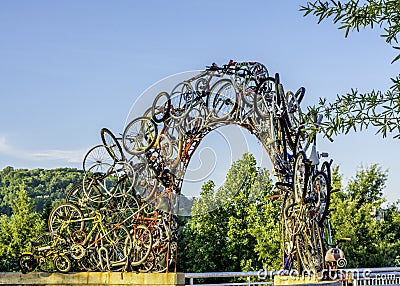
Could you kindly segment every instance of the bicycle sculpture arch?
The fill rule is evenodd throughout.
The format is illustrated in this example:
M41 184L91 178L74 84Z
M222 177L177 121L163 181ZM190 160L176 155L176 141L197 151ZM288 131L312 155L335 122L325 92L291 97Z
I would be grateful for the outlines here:
M230 124L240 125L254 134L263 145L273 163L277 189L281 208L283 269L300 271L304 269L320 272L327 268L345 265L344 255L325 261L325 254L332 245L328 216L331 188L331 161L319 162L328 154L316 152L316 139L322 117L318 116L309 120L311 115L302 112L300 106L306 90L302 87L296 92L285 92L278 73L271 77L265 66L257 62L231 62L221 67L214 64L193 77L177 83L172 90L157 93L152 105L144 113L127 124L121 138L116 138L112 132L104 127L101 131L102 143L89 150L83 160L84 181L69 190L65 202L57 206L51 211L48 222L49 232L44 233L32 242L32 252L21 254L20 265L23 272L31 271L37 267L45 271L57 270L63 272L70 272L72 260L80 270L162 272L171 271L176 263L177 255L177 217L179 210L179 197L186 169L193 154L204 136L217 128Z

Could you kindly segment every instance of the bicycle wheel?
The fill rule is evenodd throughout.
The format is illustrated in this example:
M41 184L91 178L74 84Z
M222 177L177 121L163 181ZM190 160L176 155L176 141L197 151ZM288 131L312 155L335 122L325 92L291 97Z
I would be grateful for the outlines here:
M321 172L325 173L327 177L329 186L332 188L331 184L332 180L331 167L331 163L330 163L326 161L324 161L321 166Z
M296 237L296 243L300 260L302 264L302 268L307 270L315 274L323 270L325 265L324 258L323 242L321 236L320 229L317 222L311 218L310 224L309 222L303 232L300 232Z
M134 176L133 187L135 194L144 199L145 200L149 200L153 195L158 184L157 176L147 163L138 163L132 166L136 172Z
M154 252L154 257L155 255L154 262L153 271L158 273L162 273L166 271L168 267L167 258L169 255L169 248L168 243L165 243L158 246L153 250Z
M49 216L48 223L49 231L52 233L56 233L66 239L70 240L70 236L74 231L78 230L82 230L84 226L83 215L80 209L76 206L70 203L63 203L53 208Z
M152 105L152 118L156 123L160 123L167 119L170 115L170 111L171 101L169 94L166 92L160 92L156 97Z
M49 232L45 232L36 237L32 243L35 248L33 252L37 255L38 265L38 270L45 272L52 272L56 271L53 259L54 254L57 250L62 248L69 247L65 239L60 238L60 237Z
M173 153L173 142L168 138L167 134L160 134L159 142L158 146L160 150L160 152L163 158L167 159L171 158L171 157Z
M128 263L128 258L130 253L132 249L132 239L127 228L122 225L114 228L111 232L106 235L105 239L108 240L106 247L108 251L108 257L110 266L110 270L117 271L124 269Z
M287 118L289 119L290 125L294 128L298 127L302 122L303 124L302 113L300 108L300 104L297 99L296 95L291 92L288 92L286 96L287 100L287 106L286 104L287 110Z
M181 82L174 87L171 93L170 100L171 104L170 105L170 116L174 119L180 119L186 116L187 113L189 112L192 105L194 96L194 92L192 87L190 83L186 82Z
M254 107L253 107L256 113L260 118L265 120L266 119L270 118L272 113L273 115L276 109L278 109L276 105L277 103L277 97L276 93L272 91L272 82L268 80L264 80L257 89L257 91L254 95Z
M90 203L87 197L84 192L83 183L79 183L74 185L68 190L65 200L65 201L73 204L77 206L82 210L80 211L84 211L90 206L89 202Z
M134 155L138 155L144 153L152 147L156 141L158 133L157 126L154 121L147 117L138 117L130 122L125 129L123 135L123 144L124 148L129 154Z
M101 133L102 142L107 149L110 155L116 162L125 160L125 157L123 153L122 148L116 137L114 135L110 130L106 128L102 128L100 133Z
M115 197L121 196L123 191L120 187L124 185L119 186L119 184L123 179L128 177L125 175L120 176L121 174L117 172L113 167L108 175L93 176L85 175L83 181L83 191L85 196L91 205L100 207L102 203L108 202L110 200Z
M90 247L85 249L86 251L85 255L80 259L78 261L78 265L80 269L87 271L93 271L98 270L98 266L97 268L98 262L99 264L98 257L97 248L93 246Z
M227 79L221 79L214 84L211 89L206 101L207 110L211 117L215 120L226 120L229 116L233 114L237 107L237 96L235 88L231 80Z
M313 208L314 218L320 223L322 223L328 214L330 199L330 189L329 180L326 174L322 172L317 172L313 179L311 194L313 204Z
M68 273L71 268L71 262L69 258L64 254L62 254L57 256L56 256L54 260L54 264L57 270L63 273Z
M133 230L132 236L133 242L133 246L130 257L130 261L132 266L136 266L142 264L147 258L152 248L152 237L150 229L149 229L144 225L139 225L134 229Z
M32 272L36 268L38 264L37 261L32 254L24 253L26 254L23 254L19 257L18 264L20 268L22 273L25 274L29 272Z
M242 100L245 104L246 105L252 108L254 107L254 100L257 93L257 83L255 79L251 79L246 82L243 91L244 89L244 93L242 95Z
M307 152L311 144L310 134L305 130L304 131L304 127L300 126L298 129L295 140L295 148L294 152L296 156L298 152Z
M149 255L145 261L141 264L138 267L138 271L142 273L146 273L150 272L153 268L155 263L155 256L153 252L151 251L149 254Z
M115 161L114 161L113 157L111 157L107 147L103 145L99 145L92 147L86 154L83 161L83 168L84 172L88 172L97 173L103 174L107 173L110 167L114 166Z
M307 159L305 153L301 151L297 155L295 161L293 177L294 196L296 204L297 203L303 203L306 191L306 189L308 181L309 173L309 169L307 163Z
M201 108L193 107L190 111L181 121L179 127L182 133L186 135L187 136L191 136L196 135L203 127L205 122L205 115L201 113L203 112Z

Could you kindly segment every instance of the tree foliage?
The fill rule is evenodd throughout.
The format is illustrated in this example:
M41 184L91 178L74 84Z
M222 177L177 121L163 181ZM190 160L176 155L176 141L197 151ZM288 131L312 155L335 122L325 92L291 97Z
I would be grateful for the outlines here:
M279 239L278 209L268 197L272 191L272 184L268 171L256 168L256 162L253 156L249 154L245 154L242 159L234 163L228 172L225 184L220 188L216 190L213 182L208 182L203 186L200 198L195 201L193 207L193 217L185 226L183 230L183 240L181 244L182 255L179 260L183 260L182 270L188 272L227 271L245 271L259 269L266 267L277 267L280 261L279 256Z
M66 196L66 190L75 184L81 182L83 178L83 172L76 169L68 168L61 168L48 170L42 169L35 169L31 170L25 169L15 169L11 167L5 167L0 173L0 214L3 213L9 216L11 215L11 209L10 204L14 199L15 194L18 189L23 186L29 197L33 199L36 212L42 212L46 204L48 204L47 209L53 204Z
M334 209L330 215L330 219L336 231L335 239L346 237L351 238L351 241L344 243L340 246L344 251L350 267L373 267L394 266L398 265L400 257L400 242L395 238L400 236L400 215L398 204L393 204L388 207L383 206L384 201L382 194L385 184L387 176L387 171L383 171L378 165L373 164L367 168L360 167L357 172L356 176L350 180L345 190L334 193L331 197L331 205ZM335 180L340 182L342 178L335 169L336 175Z
M321 99L318 105L310 109L310 113L323 113L327 121L323 124L329 135L334 134L343 133L347 134L351 130L357 131L372 126L377 127L377 132L386 137L388 133L393 133L394 138L400 138L400 75L396 75L392 80L393 84L386 92L378 91L374 90L368 93L359 93L357 89L353 89L345 95L339 95L334 102L329 102L325 99ZM318 24L327 18L332 18L334 24L338 24L340 29L344 29L346 38L350 31L363 29L367 27L375 28L377 26L383 30L382 38L395 49L400 50L400 46L393 46L398 43L398 34L400 31L400 2L397 0L372 0L362 1L361 5L359 0L341 1L319 1L309 2L300 8L304 15L313 15L318 17ZM400 59L400 54L394 58L393 63Z
M12 216L0 215L0 271L13 271L18 270L18 259L22 252L30 249L26 248L29 246L28 242L36 237L39 233L43 232L45 223L40 214L34 211L34 203L32 199L28 197L27 191L22 186L16 192L15 196L10 203L12 212Z

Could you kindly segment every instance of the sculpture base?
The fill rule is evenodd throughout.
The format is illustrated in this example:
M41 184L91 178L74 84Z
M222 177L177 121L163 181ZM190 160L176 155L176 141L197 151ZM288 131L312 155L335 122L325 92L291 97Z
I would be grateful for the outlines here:
M53 273L33 272L25 274L14 272L9 272L5 273L0 273L0 285L40 285L42 286L49 285L116 285L120 286L129 285L166 286L172 285L177 286L181 286L185 285L185 278L183 273L143 273L121 272L87 272L69 273L65 274L61 273Z

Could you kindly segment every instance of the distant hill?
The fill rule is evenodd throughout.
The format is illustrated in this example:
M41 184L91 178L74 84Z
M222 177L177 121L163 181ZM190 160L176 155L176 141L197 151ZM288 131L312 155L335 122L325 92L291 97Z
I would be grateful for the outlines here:
M76 183L82 182L83 178L83 171L73 168L60 168L47 170L45 169L34 169L30 170L26 169L15 169L9 166L0 171L0 214L4 214L11 215L11 210L9 207L9 203L16 191L23 185L28 194L35 202L35 207L37 212L42 212L46 205L50 205L65 198L66 191Z

